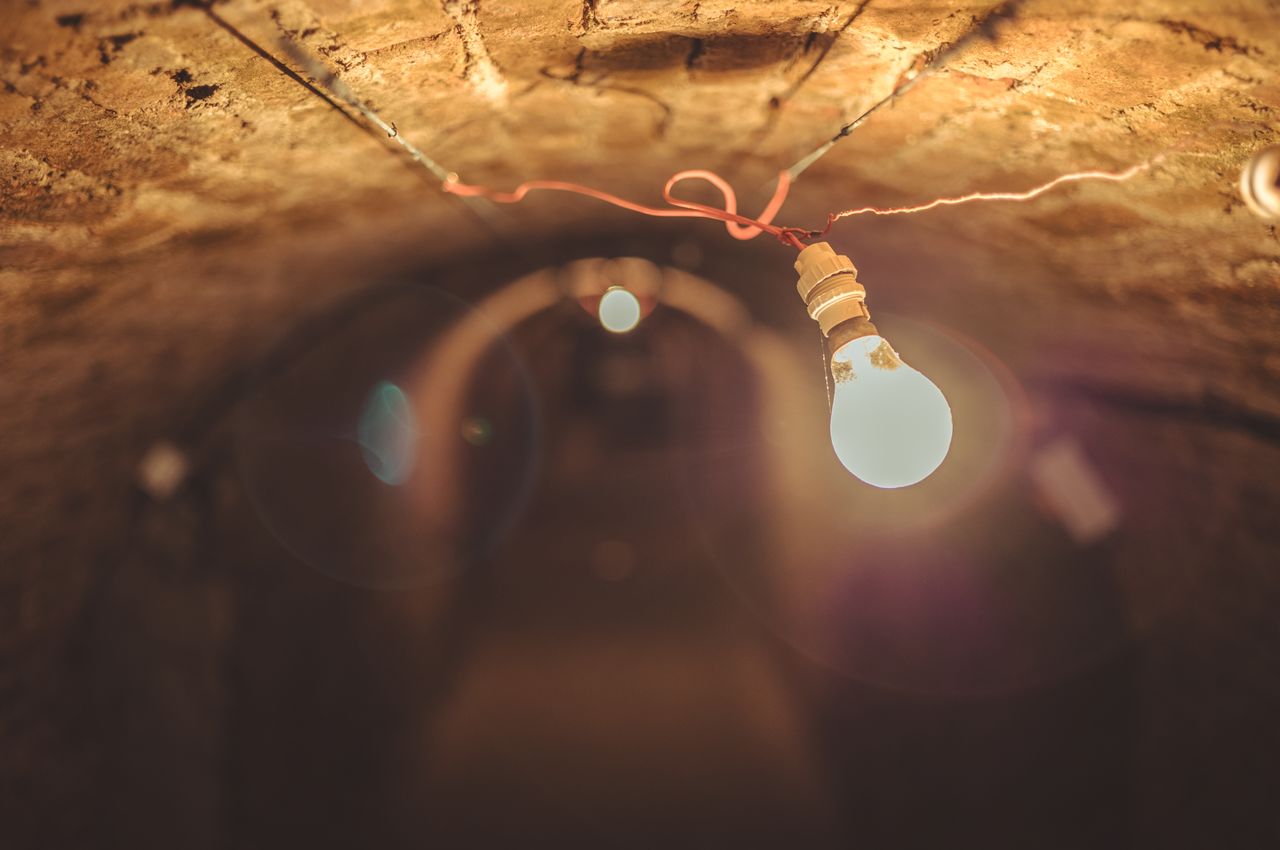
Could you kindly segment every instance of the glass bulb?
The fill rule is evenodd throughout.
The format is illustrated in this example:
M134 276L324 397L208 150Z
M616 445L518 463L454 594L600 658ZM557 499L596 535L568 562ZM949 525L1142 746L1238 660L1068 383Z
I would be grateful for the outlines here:
M939 467L949 451L953 431L950 407L942 392L924 375L904 363L881 336L866 336L849 341L833 354L832 365L835 387L830 427L832 443L839 460L852 474L868 484L883 488L905 487L921 481Z
M622 287L615 286L609 288L603 295L599 303L598 316L603 327L610 332L621 334L629 332L637 326L641 318L641 309L639 301L634 294Z

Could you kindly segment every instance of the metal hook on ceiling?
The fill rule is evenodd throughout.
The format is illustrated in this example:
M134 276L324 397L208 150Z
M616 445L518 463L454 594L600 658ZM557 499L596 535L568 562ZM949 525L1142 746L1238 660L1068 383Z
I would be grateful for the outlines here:
M1261 150L1253 156L1245 166L1241 176L1240 189L1243 199L1250 210L1262 219L1272 222L1280 222L1280 145L1274 145Z

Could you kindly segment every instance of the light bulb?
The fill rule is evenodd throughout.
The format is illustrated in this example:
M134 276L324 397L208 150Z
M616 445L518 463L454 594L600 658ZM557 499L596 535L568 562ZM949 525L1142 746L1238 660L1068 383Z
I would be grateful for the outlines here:
M619 334L627 333L636 327L641 317L641 306L635 295L623 287L613 286L606 290L599 303L598 316L602 326L608 331Z
M927 377L904 363L871 322L865 303L865 289L857 280L857 270L847 256L837 255L829 244L820 241L803 249L794 265L799 275L797 287L811 317L817 321L833 350L831 369L835 382L830 428L833 447L840 462L861 481L882 488L900 488L920 482L938 468L948 453L952 436L951 410L942 392Z
M830 424L831 441L837 456L846 469L864 482L880 488L900 488L920 482L938 468L948 454L953 430L950 406L939 388L921 373L903 362L883 338L870 334L846 342L832 355L832 369L835 385Z

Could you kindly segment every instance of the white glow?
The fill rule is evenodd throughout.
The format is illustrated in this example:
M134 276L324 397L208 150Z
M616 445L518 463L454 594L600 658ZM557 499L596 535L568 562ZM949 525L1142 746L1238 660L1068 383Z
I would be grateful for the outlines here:
M885 340L878 336L867 336L847 342L833 356L833 373L836 379L830 430L833 446L841 463L854 475L868 484L883 488L905 487L919 482L936 470L948 453L952 437L951 409L941 391L924 375L902 362Z
M637 326L641 317L641 308L638 300L632 293L621 287L611 287L605 292L600 301L598 312L599 320L605 329L618 334L629 332Z

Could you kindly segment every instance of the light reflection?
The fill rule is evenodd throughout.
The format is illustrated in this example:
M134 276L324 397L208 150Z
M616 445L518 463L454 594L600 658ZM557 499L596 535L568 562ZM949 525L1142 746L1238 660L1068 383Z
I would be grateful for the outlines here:
M485 417L476 415L467 418L463 423L461 429L461 434L464 440L472 446L481 447L488 444L493 436L493 428L490 420Z
M388 485L400 485L408 478L414 467L417 433L411 408L403 391L393 383L384 380L375 386L367 398L358 423L357 437L366 465L374 476Z

